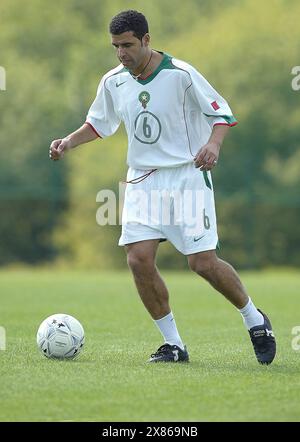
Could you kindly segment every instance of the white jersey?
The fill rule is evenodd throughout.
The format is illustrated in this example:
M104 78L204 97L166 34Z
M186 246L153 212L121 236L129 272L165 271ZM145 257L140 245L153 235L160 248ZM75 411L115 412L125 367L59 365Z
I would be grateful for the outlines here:
M237 123L227 103L197 70L187 63L176 59L166 54L162 54L163 58L156 70L146 79L134 79L128 70L121 65L105 74L99 85L96 98L90 108L86 120L103 139L115 133L123 120L128 136L128 147L127 162L130 167L138 169L145 169L171 167L177 167L192 162L194 157L201 147L207 143L214 125L220 124L233 126Z

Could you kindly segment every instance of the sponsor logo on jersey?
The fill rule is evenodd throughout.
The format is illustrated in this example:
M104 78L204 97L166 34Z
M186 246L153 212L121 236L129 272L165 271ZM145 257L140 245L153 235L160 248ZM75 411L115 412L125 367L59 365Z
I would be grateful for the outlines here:
M127 82L125 80L124 82L118 83L116 83L116 87L118 88L119 87L125 83Z

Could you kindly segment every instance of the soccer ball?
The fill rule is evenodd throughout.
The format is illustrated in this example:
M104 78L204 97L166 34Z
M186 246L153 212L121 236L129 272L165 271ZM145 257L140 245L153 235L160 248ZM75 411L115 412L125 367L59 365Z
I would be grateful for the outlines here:
M45 319L40 325L37 332L37 345L40 350L47 358L62 359L69 359L73 358L79 354L83 347L85 338L84 335L84 329L78 320L71 316L66 314L54 314Z

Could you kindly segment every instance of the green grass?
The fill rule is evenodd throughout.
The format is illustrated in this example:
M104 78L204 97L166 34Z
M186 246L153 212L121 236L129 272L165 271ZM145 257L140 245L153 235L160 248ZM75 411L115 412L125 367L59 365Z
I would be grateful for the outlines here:
M242 278L257 305L267 312L271 318L278 342L278 354L272 366L260 366L256 361L248 335L238 312L206 283L191 273L164 273L170 291L172 306L181 335L188 346L191 362L185 365L152 365L145 362L149 356L161 343L161 336L139 300L129 273L106 274L45 271L0 271L0 290L1 294L0 325L6 328L8 349L0 352L0 421L243 421L300 421L300 352L292 349L292 327L300 325L299 302L300 276L295 272L281 271L242 274ZM38 325L48 315L59 312L68 313L78 318L84 326L86 334L86 348L77 360L64 362L45 359L37 350L35 338Z

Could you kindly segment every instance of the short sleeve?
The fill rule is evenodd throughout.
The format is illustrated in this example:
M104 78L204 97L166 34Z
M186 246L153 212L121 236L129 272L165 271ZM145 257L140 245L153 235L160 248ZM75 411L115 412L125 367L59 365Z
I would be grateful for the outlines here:
M237 121L233 115L231 109L226 101L210 84L200 73L193 68L192 67L189 71L192 83L190 88L193 99L199 105L209 124L212 127L216 125L224 125L233 126L237 124Z
M96 97L89 110L86 119L86 123L90 125L97 134L102 138L107 137L115 133L119 126L121 121L119 117L116 113L114 107L113 100L109 89L105 86L106 80L104 76L100 83L98 88Z

